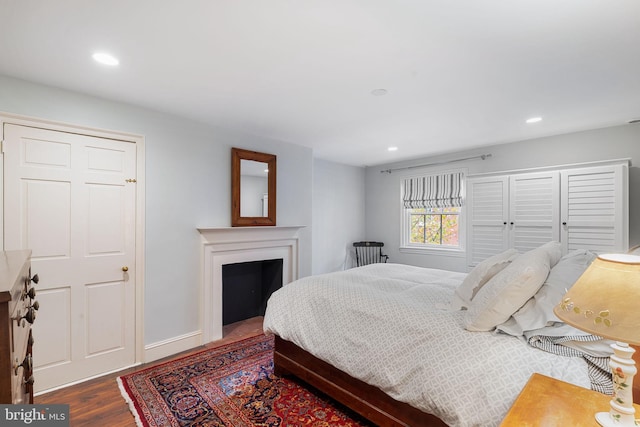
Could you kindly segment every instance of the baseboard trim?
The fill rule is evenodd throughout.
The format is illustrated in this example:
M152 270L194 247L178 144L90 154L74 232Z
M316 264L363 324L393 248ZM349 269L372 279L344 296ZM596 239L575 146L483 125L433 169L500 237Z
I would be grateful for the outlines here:
M145 346L145 355L144 359L145 363L151 362L189 350L202 345L202 331L197 331L172 338L165 340L150 344Z
M110 371L102 373L92 376L73 381L68 383L57 386L44 390L39 391L34 393L35 397L54 391L60 390L61 389L79 384L94 379L98 378L131 368L141 365L138 363L132 364L134 365L127 366Z

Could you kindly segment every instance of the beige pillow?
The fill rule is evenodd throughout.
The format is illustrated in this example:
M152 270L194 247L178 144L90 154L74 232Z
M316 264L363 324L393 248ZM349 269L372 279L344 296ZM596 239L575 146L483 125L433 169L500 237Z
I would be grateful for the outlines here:
M542 245L537 249L541 249L547 251L549 255L550 268L553 268L559 261L562 257L562 247L560 243L556 241L552 241Z
M536 330L547 327L560 322L553 311L554 307L559 303L566 292L578 279L597 256L594 252L583 249L578 249L567 254L552 268L543 285L532 298L513 314L507 322L497 326L500 331L516 336L522 336L524 332Z
M557 263L561 255L561 248L559 243L551 242L528 252L518 257L510 264L491 279L481 288L473 299L465 317L465 328L470 331L491 331L498 325L504 322L521 307L540 289L548 275L551 267Z
M473 298L484 284L485 285L492 277L505 268L518 256L518 252L514 249L509 249L501 253L494 255L481 262L472 269L455 291L453 299L450 306L450 310L459 310L462 308L468 308Z

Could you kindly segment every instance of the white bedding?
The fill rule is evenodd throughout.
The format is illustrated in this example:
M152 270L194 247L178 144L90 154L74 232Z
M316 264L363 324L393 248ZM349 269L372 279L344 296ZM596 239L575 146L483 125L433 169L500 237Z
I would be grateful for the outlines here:
M264 320L264 329L294 343L356 378L378 387L397 400L406 402L422 411L434 414L450 426L497 426L532 373L537 372L588 388L590 383L584 359L557 356L531 347L515 337L484 332L468 332L463 325L464 311L453 311L437 308L450 302L456 289L466 274L397 264L374 264L345 271L304 278L283 287L274 293L269 300Z

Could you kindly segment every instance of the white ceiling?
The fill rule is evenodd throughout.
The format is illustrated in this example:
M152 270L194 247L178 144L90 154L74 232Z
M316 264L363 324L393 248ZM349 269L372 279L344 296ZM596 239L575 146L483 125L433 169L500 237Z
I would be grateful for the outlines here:
M372 165L408 158L536 137L621 124L640 117L640 0L627 0L145 0L0 0L0 73L171 113L216 125L312 147L316 157L356 165ZM120 59L120 65L114 69L95 63L90 56L97 50L108 51ZM524 123L532 115L544 117L537 125ZM385 96L372 96L372 89L386 88ZM397 146L399 151L388 153L387 146Z

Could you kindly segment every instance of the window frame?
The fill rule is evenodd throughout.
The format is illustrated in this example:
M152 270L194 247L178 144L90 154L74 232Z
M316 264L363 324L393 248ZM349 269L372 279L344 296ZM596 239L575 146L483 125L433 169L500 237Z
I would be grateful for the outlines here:
M453 169L449 170L407 174L401 177L400 182L399 202L400 212L400 242L399 251L402 253L409 253L439 255L462 257L466 256L466 217L467 213L466 204L466 187L467 169ZM463 202L458 215L458 226L459 246L410 243L411 218L410 209L405 209L403 198L405 180L409 179L436 175L449 174L455 173L463 173L461 191Z

